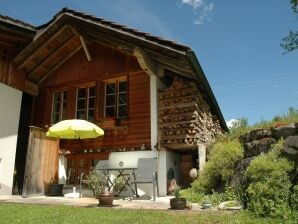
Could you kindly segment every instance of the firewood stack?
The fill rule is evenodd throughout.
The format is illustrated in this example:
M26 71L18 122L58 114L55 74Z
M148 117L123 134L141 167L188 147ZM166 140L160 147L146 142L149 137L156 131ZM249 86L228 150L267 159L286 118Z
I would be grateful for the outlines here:
M194 82L179 79L175 79L172 84L168 89L159 92L159 129L160 141L162 148L175 149L197 149L197 144L202 143L207 144L218 134L222 132L217 116L212 115L210 108L203 96Z

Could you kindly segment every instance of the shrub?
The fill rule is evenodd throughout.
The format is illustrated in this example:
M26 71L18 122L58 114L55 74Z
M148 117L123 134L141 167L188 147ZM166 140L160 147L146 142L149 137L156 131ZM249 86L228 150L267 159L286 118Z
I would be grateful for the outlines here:
M298 185L294 185L293 190L291 197L291 206L293 210L298 210Z
M257 158L253 160L248 168L245 173L246 178L248 179L249 183L247 190L246 190L248 198L248 208L254 212L258 215L262 216L281 217L286 216L290 210L289 205L290 189L291 185L288 173L294 168L287 159L279 157L280 151L282 145L280 141L272 151L272 152L258 156Z
M189 201L194 202L202 202L204 197L204 194L199 192L195 192L193 188L187 188L189 189L184 189L180 191L181 195L181 197L185 198Z
M214 144L211 150L208 161L205 166L203 171L199 175L198 179L193 182L192 186L195 192L210 193L217 187L219 183L226 184L230 178L234 173L234 169L235 165L243 156L243 150L239 141L235 140L229 142L223 141L225 140L220 140Z

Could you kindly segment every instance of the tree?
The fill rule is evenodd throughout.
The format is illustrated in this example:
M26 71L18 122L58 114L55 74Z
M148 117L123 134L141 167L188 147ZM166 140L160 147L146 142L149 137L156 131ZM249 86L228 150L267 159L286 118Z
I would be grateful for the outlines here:
M298 31L293 31L291 30L287 36L282 39L281 47L285 49L285 52L283 53L287 53L295 50L298 49ZM290 0L291 7L294 13L298 13L298 0Z

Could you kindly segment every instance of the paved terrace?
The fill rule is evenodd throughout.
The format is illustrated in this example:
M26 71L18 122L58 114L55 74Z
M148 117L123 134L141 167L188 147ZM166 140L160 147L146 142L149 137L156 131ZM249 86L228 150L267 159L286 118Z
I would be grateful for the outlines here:
M20 203L29 204L52 205L65 205L83 207L94 207L98 205L98 200L94 198L89 197L77 198L73 198L41 196L37 196L25 198L21 196L15 195L2 195L0 198L0 203ZM169 210L170 207L169 202L170 197L160 197L155 200L157 201L137 199L133 200L119 199L113 201L114 206L110 209L137 209L160 210ZM209 210L204 210L196 203L192 203L192 210L199 211L211 211Z

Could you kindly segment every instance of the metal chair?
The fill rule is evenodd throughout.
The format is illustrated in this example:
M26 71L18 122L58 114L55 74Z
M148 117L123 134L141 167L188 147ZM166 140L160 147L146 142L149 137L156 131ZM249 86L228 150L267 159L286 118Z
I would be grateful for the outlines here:
M140 158L138 159L137 168L134 174L134 180L130 182L132 183L130 184L135 184L135 192L137 197L138 197L137 186L137 184L141 184L152 183L153 185L153 198L154 202L156 200L155 191L155 186L157 189L157 195L159 198L159 192L157 171L157 158Z

